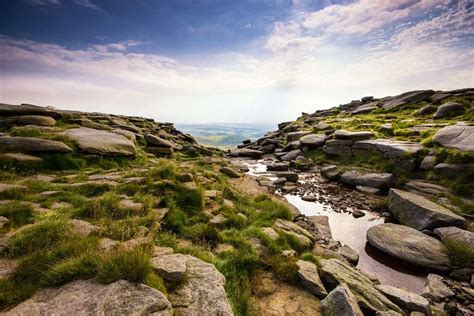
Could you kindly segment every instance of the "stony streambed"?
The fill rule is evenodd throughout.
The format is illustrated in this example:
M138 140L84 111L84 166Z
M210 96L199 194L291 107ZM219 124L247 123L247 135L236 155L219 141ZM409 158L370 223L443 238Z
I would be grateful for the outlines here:
M318 174L306 173L301 173L298 188L289 193L283 193L277 190L275 193L283 196L303 214L307 216L320 215L327 216L333 239L347 245L359 253L359 261L357 268L376 276L382 284L405 288L417 293L421 292L427 276L426 272L415 269L402 263L398 260L390 257L367 244L366 235L368 228L382 223L386 220L376 212L369 211L364 203L364 199L362 194L339 184L321 179ZM249 167L247 174L254 176L265 176L272 180L278 179L272 173L266 171L266 165L259 161L247 161L243 163ZM314 202L303 201L302 196L309 193L318 199ZM348 210L359 210L366 214L362 217L355 218Z

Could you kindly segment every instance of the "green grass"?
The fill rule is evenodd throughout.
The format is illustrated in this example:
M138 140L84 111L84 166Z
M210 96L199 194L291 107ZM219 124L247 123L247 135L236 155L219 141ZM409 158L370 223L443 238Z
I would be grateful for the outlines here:
M124 249L120 249L113 253L107 255L102 258L98 266L97 275L97 281L104 283L112 283L121 279L124 279L134 283L144 282L149 274L152 272L150 264L150 249L143 247L136 247L130 250Z
M11 228L15 228L27 224L32 223L34 218L34 214L33 207L28 204L16 201L4 205L0 205L0 216L5 216L10 220L3 226L3 230Z
M460 241L445 239L444 238L443 242L448 250L448 253L451 260L453 266L457 268L474 268L474 249L467 244Z
M50 219L52 220L46 220L29 227L27 227L18 232L7 241L7 254L12 257L24 256L38 251L46 250L55 246L72 234L70 226L62 220Z

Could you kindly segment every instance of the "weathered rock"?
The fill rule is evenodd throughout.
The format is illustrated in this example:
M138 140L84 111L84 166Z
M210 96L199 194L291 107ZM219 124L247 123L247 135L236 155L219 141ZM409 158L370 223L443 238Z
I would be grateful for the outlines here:
M379 129L379 132L383 133L387 135L393 135L393 125L390 123L384 123L386 124L382 124Z
M291 235L298 239L300 243L307 247L311 245L314 240L314 236L309 232L305 229L292 222L282 219L277 219L274 224L273 227L276 231L280 231L286 234Z
M432 114L436 112L437 108L431 104L428 104L424 106L417 112L420 115L425 115Z
M434 230L434 233L440 237L443 242L453 241L464 244L474 250L474 233L470 232L471 231L461 229L457 227L441 227Z
M290 315L321 315L319 300L311 294L304 290L280 281L274 276L270 272L258 271L251 284L252 291L252 295L255 299L252 305L252 311L251 315L285 316Z
M328 154L332 155L343 156L351 156L352 154L352 150L351 146L354 142L351 140L347 140L334 139L326 141L324 148L323 146L323 151Z
M441 163L434 165L433 170L434 172L437 176L447 178L456 178L458 174L463 172L463 171L467 170L468 166L459 164Z
M328 123L324 121L321 121L319 122L315 125L314 126L315 129L320 130L326 130L331 129L331 127Z
M372 132L368 131L354 131L340 130L336 130L334 134L336 138L336 139L347 140L352 140L352 141L369 139L375 135Z
M321 301L321 305L324 316L338 316L342 315L347 316L363 316L363 313L358 305L357 300L350 290L348 286L344 283L339 285L329 293L325 299Z
M0 103L0 116L5 116L28 115L34 115L49 116L57 119L61 117L61 114L57 111L51 108L47 107L43 107L29 104L13 105Z
M14 161L18 163L30 164L33 163L39 163L43 161L43 158L26 154L20 153L7 153L0 155L0 157L1 157L5 159Z
M110 155L114 156L115 155L132 156L136 155L136 147L134 143L124 136L118 134L105 131L92 129L84 127L69 129L64 132L64 134L76 142L79 148L88 153L107 156Z
M176 282L180 282L183 278L186 272L186 268L187 256L180 254L163 254L153 257L151 260L151 266L156 273L165 279L169 281Z
M115 133L124 136L130 140L130 141L135 142L136 142L136 134L130 131L122 129L114 129L110 131L113 133Z
M147 143L148 144L154 146L168 148L172 148L175 146L171 142L158 136L152 135L153 134L148 134L144 136Z
M344 245L338 249L337 252L339 254L347 261L355 266L358 264L359 258L359 254L354 250L348 246L346 245Z
M337 166L333 165L330 165L322 167L320 172L323 177L330 180L334 180L338 178L340 174L340 172Z
M417 311L424 313L427 315L431 314L430 304L428 300L422 296L399 288L387 285L378 285L377 288L379 290L393 302L408 312Z
M393 179L393 175L389 173L363 173L356 171L348 171L343 173L340 177L341 181L347 184L354 186L365 186L378 188L382 189L386 189L392 186Z
M308 131L298 131L294 132L291 132L287 134L287 141L289 142L298 140L304 136L309 134L312 132Z
M387 98L380 103L380 105L383 109L388 110L407 104L413 103L417 103L426 99L434 94L434 90L420 90L418 91L412 91L401 94L397 96Z
M267 171L286 171L289 169L290 163L286 162L281 162L277 163L273 163L266 166Z
M50 152L65 153L73 151L70 147L63 143L58 141L48 140L30 137L22 137L4 136L0 136L0 150L4 151L25 152Z
M384 311L393 310L401 313L400 308L394 304L378 290L370 279L348 264L337 259L331 258L333 259L324 259L320 260L320 264L321 278L326 289L333 289L341 284L346 283L351 291L355 296L359 304L362 308L373 312L378 311Z
M375 139L373 140L368 140L356 141L353 146L353 152L357 153L365 151L372 151L377 152L381 154L386 158L401 157L416 155L421 152L424 148L423 146L417 143L412 142L389 139Z
M212 218L209 222L209 224L218 226L224 224L229 219L222 214L218 214Z
M98 227L93 225L87 221L75 219L71 219L71 223L74 231L78 234L82 236L87 236L93 233L98 230Z
M367 239L370 245L394 257L417 266L434 270L445 271L450 268L450 261L445 247L441 242L434 238L424 234L412 228L406 226L386 223L377 225L370 228L367 232Z
M317 201L317 197L313 195L305 195L301 197L302 200L308 202L313 202Z
M279 238L279 235L273 228L269 227L262 227L261 229L267 237L271 239L271 240L275 240Z
M2 279L6 278L12 274L15 270L19 263L19 260L15 259L11 259L5 258L0 257L0 279ZM1 227L1 222L0 224L0 229Z
M38 291L34 296L8 311L7 315L119 315L147 315L151 314L156 315L171 316L173 313L170 303L164 294L155 289L142 284L133 284L124 280L120 280L114 283L106 285L98 283L92 280L79 280L62 286L58 288L49 288Z
M331 229L329 224L329 220L328 216L322 215L316 215L312 216L307 216L307 219L313 223L317 229L322 235L327 237L332 238L332 234Z
M378 194L382 191L378 188L377 188L366 186L355 186L356 190L363 193L374 195ZM355 218L354 212L353 215ZM361 215L360 212L359 215Z
M225 278L213 265L189 255L181 255L180 258L185 261L186 269L186 273L182 282L175 291L168 295L174 310L178 315L217 315L228 316L233 315L230 305L227 299L224 287L225 282Z
M240 178L241 176L241 174L237 171L231 168L227 167L223 167L220 169L221 173L222 173L232 178Z
M470 126L459 124L448 126L437 131L433 137L433 141L445 147L459 150L464 151L469 151L474 152L474 126Z
M230 151L229 155L235 157L241 157L260 158L263 154L263 152L262 151L244 148L242 149L235 149Z
M277 176L285 178L288 182L297 182L299 178L298 173L294 172L286 171L282 172L278 172Z
M20 116L15 116L5 117L7 118L0 117L0 123L9 125L10 124L20 125L43 126L50 127L48 126L53 126L56 124L56 120L53 118L49 116L33 115L24 115Z
M412 191L418 194L419 193L423 194L436 196L448 192L446 188L439 185L435 183L430 182L421 180L414 180L410 181L405 185L407 189L411 192Z
M420 164L420 169L426 170L430 170L431 169L435 166L436 162L436 156L432 155L427 155L429 156L424 157Z
M315 148L322 147L324 144L327 138L327 136L323 134L309 134L300 138L301 147L302 146L306 146L310 148Z
M438 108L436 112L433 116L434 119L437 119L449 117L453 117L458 116L464 114L465 110L464 108L461 104L453 102L447 102L438 107Z
M426 298L434 302L441 302L450 297L454 296L455 292L448 286L443 282L443 278L441 276L434 274L429 274L427 278L421 295Z
M290 161L294 160L301 154L301 150L297 149L298 150L293 150L289 152L283 156L282 155L281 160L286 161Z
M421 231L426 229L431 230L440 227L447 226L466 227L467 221L463 218L455 214L449 210L421 196L405 191L391 188L389 193L388 200L390 213L401 223L407 225Z
M354 115L366 113L369 113L378 108L377 103L378 105L378 101L374 102L372 102L358 106L355 110L351 112Z
M318 272L317 266L309 261L299 260L295 263L298 267L298 275L304 288L305 288L311 293L316 296L320 298L324 298L327 294L326 290L323 285L320 279Z

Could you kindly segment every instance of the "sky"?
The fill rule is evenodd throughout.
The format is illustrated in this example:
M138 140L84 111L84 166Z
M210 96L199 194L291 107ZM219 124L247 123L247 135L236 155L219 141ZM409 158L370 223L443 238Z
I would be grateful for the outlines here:
M58 108L142 116L179 123L275 123L294 119L302 112L311 112L349 102L367 95L382 97L419 89L447 90L474 86L474 1L462 0L228 0L0 0L0 102L13 104L28 103L54 106Z

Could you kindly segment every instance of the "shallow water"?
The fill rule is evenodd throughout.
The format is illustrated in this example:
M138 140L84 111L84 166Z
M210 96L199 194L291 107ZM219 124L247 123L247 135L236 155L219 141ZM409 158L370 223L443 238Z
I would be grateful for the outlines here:
M286 199L292 204L298 208L302 214L309 216L316 215L323 215L328 216L330 228L334 239L349 246L359 253L359 262L357 266L361 270L369 272L374 275L384 284L405 288L418 293L422 290L426 277L426 273L412 269L413 268L404 265L396 259L388 256L375 249L369 245L366 240L366 233L369 228L375 225L383 223L384 219L380 217L375 213L364 211L365 216L357 219L348 213L338 213L333 211L330 206L315 202L307 202L302 200L299 196L293 195L285 195Z
M334 211L329 204L324 204L317 202L309 202L303 201L299 195L288 194L284 195L288 202L297 207L301 213L308 216L317 215L323 215L328 216L329 223L332 233L334 239L342 243L347 245L359 253L359 262L357 266L361 270L369 272L374 275L380 280L381 284L385 284L404 288L419 293L422 289L428 273L406 265L398 260L387 255L372 247L367 243L366 236L367 230L372 226L383 223L384 219L380 217L377 213L367 211L363 211L366 215L360 218L355 218L349 213L343 213ZM266 166L260 162L244 162L250 169L246 174L257 176L264 175L273 180L277 178L271 176L271 172L266 172Z

